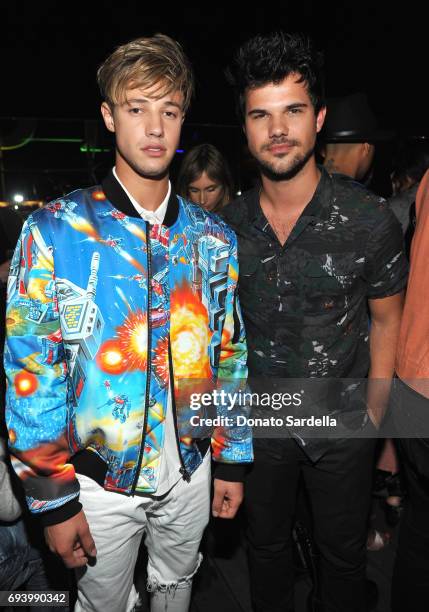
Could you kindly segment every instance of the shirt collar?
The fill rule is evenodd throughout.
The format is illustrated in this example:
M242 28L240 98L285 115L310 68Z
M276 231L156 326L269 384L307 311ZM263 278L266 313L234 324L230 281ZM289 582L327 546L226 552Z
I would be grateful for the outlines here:
M132 218L141 218L136 209L131 202L129 197L113 174L111 169L107 176L102 180L101 187L110 205L126 216ZM162 225L170 229L176 222L179 216L180 208L179 199L172 188L166 212Z
M167 193L164 199L155 211L148 210L141 206L128 190L126 188L117 175L115 166L112 170L113 175L120 185L128 197L130 201L141 217L146 221L153 225L161 225L163 222L166 214L167 208L171 193L171 183L169 180Z
M318 166L321 174L317 187L312 198L303 211L301 217L313 219L328 219L333 201L334 197L334 189L331 176L323 166ZM256 188L247 193L249 216L249 220L262 230L268 223L260 205L260 189Z

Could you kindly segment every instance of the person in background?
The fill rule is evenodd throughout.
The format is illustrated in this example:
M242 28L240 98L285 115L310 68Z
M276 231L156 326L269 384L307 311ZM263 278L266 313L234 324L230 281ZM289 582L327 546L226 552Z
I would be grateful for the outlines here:
M397 218L401 225L404 237L406 254L409 259L412 238L414 234L416 219L415 203L418 186L425 172L429 166L429 144L423 141L411 142L402 142L393 159L391 176L392 188L392 196L387 200L390 208ZM377 464L375 489L379 488L386 491L385 506L386 519L389 525L394 526L399 522L403 509L404 486L401 478L396 450L392 440L387 440Z
M409 256L412 238L414 233L416 216L415 209L415 203L418 186L424 174L429 167L429 143L423 140L422 141L408 142L402 143L395 156L393 162L393 169L391 174L392 188L392 197L388 199L389 204L392 211L398 219L401 224L406 245L407 256Z
M220 152L212 144L201 144L191 149L184 157L177 180L177 193L183 197L192 201L208 211L217 212L232 199L234 192L232 177L226 161Z
M6 388L3 366L3 350L5 334L6 292L7 282L9 272L10 262L22 228L22 221L19 215L12 209L8 207L0 207L0 434L4 425L3 421L4 411L4 396Z
M373 163L375 152L375 143L392 138L392 132L378 128L376 117L369 106L366 94L358 92L347 96L329 99L327 103L327 115L321 137L325 145L322 154L324 158L324 165L329 173L338 173L343 174L363 183L369 174Z
M0 207L0 281L2 288L2 292L6 285L9 269L10 261L21 231L22 223L20 216L9 207ZM1 294L5 298L5 292Z
M328 172L342 174L364 184L369 182L375 154L376 144L392 138L394 132L379 129L375 115L369 105L366 94L359 92L347 96L329 99L327 103L327 115L321 135L324 143L324 165ZM401 488L399 480L398 464L393 444L390 440L386 440L379 451L380 455L377 464L375 487L386 491L385 509L389 524L394 525L399 519L401 507ZM371 527L368 534L367 549L373 551L381 550L390 540L390 534Z
M416 228L411 250L410 271L396 358L396 372L391 413L399 437L398 444L402 467L407 487L407 496L404 502L404 512L401 523L392 582L392 612L408 610L415 612L427 612L429 597L429 523L428 519L429 513L429 318L424 308L429 299L429 169L422 180L416 195Z
M3 438L0 434L0 590L14 591L19 590L48 590L50 586L46 574L43 561L39 551L30 544L22 515L21 505L14 492L6 459L6 446ZM29 609L43 612L49 609L45 607L31 608Z
M45 569L44 562L39 550L30 543L22 515L22 508L19 500L15 494L10 477L6 451L4 413L5 378L3 368L3 349L5 329L6 291L7 280L12 256L22 227L22 221L20 217L13 209L3 206L0 210L0 349L1 353L0 357L0 590L49 590L49 584ZM48 609L44 607L37 607L40 612ZM31 606L30 610L36 609Z

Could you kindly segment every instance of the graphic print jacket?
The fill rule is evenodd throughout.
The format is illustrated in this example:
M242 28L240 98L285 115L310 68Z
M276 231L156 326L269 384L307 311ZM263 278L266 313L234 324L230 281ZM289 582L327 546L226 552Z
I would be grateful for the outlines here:
M246 379L246 342L236 290L238 274L236 235L219 217L171 194L163 225L151 225L141 219L112 172L100 186L76 191L49 204L27 219L12 261L8 287L7 326L5 365L8 382L6 417L14 468L23 483L30 511L40 515L45 525L61 522L80 511L79 484L74 471L88 474L109 490L128 494L156 492L164 438L165 420L170 379L229 380ZM252 459L251 434L247 427L217 427L212 434L213 459L219 463L219 478L235 481L235 473ZM185 427L190 405L176 405L178 390L174 384L173 406L182 477L187 480L203 460L197 444Z

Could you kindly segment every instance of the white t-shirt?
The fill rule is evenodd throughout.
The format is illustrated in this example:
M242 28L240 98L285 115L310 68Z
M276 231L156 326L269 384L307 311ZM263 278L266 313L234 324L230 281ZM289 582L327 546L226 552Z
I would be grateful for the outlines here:
M171 489L181 478L180 470L181 464L178 452L174 422L172 403L172 396L171 383L170 381L167 400L167 407L165 421L164 444L159 469L160 469L157 489L152 495L161 496ZM153 225L161 225L164 220L171 192L171 183L169 182L167 193L163 201L155 211L150 211L141 206L128 191L118 177L114 166L113 174L129 198L134 207L143 219ZM138 482L137 487L141 484Z

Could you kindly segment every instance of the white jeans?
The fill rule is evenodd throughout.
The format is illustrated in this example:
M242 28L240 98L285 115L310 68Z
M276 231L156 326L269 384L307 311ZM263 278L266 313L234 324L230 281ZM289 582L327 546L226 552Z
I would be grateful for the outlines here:
M142 536L146 534L145 542L148 550L148 589L151 593L151 612L187 612L189 606L193 576L199 567L201 557L198 551L201 538L209 517L210 485L210 453L207 453L202 464L194 473L189 483L181 479L165 496L158 498L143 496L128 497L121 494L107 491L86 476L78 475L81 489L80 498L97 550L96 564L77 570L78 598L74 612L130 612L138 601L138 596L133 584L134 569Z

